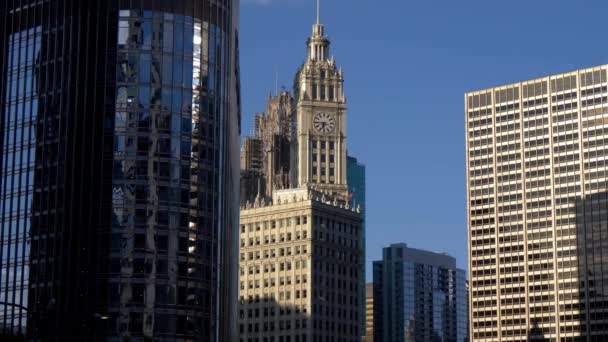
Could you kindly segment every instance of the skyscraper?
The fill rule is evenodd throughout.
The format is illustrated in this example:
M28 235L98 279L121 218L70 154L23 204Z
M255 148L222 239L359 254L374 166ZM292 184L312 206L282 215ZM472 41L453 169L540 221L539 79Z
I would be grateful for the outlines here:
M465 94L468 192L471 331L474 341L603 341L608 339L608 302L606 298L608 271L604 263L608 250L608 188L605 158L608 154L608 100L607 65L595 67L472 92Z
M238 73L238 1L185 0L163 1L136 1L14 0L0 3L0 69L1 155L0 266L0 323L4 333L53 340L183 339L205 341L229 340L235 332L238 211L239 78Z
M365 260L366 232L365 222L366 208L365 204L366 188L366 172L365 165L361 163L354 156L347 155L347 173L348 197L351 207L360 207L362 212L363 218L362 231L360 243L363 251L363 260ZM366 299L366 290L365 280L366 276L365 265L363 262L361 272L361 297ZM367 311L365 307L363 307L362 325L365 326L367 318Z
M405 244L394 244L383 249L383 259L373 263L374 280L373 285L374 341L381 342L453 341L462 342L467 341L466 286L465 270L456 269L456 259L445 254L410 248Z
M360 341L363 335L364 285L363 232L360 206L352 207L348 199L346 152L346 105L343 90L343 74L329 55L329 40L324 34L324 28L319 21L313 26L313 35L308 40L308 58L296 75L293 99L287 91L270 98L268 115L256 115L256 136L261 142L264 168L257 182L259 186L253 194L250 179L242 183L250 195L243 198L240 221L240 275L239 288L241 341L270 342Z

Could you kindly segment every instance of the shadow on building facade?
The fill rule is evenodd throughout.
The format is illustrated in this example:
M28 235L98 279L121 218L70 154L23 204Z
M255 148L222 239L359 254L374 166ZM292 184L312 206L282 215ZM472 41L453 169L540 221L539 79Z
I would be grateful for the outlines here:
M312 335L313 331L310 319L310 315L306 310L306 305L286 305L278 303L274 298L268 297L244 299L239 304L239 329L240 341L281 342L279 341L304 342L313 342ZM294 301L299 301L299 298L290 298Z
M608 324L605 323L608 318L608 192L600 192L578 199L576 205L577 258L578 262L578 293L573 294L580 298L579 308L574 308L580 310L579 315L572 315L571 319L580 321L580 341L608 341Z
M539 321L535 319L531 321L531 327L528 333L529 339L529 341L533 341L542 342L549 341L545 336L543 330L539 325Z

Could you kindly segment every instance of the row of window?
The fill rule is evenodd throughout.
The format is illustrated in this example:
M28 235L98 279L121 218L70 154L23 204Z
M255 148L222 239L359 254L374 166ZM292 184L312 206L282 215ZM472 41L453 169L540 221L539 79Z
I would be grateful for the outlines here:
M319 85L316 83L312 83L311 95L313 100L330 101L334 101L335 97L335 89L334 85L327 85L323 84Z
M260 245L273 244L279 242L292 241L292 233L290 232L288 233L281 233L277 235L273 234L264 236L263 241L261 236L256 236L255 238L251 238L247 239L241 238L241 247L256 246ZM293 235L293 240L307 239L308 235L307 229L302 231L303 232L297 231Z
M277 264L273 263L267 263L263 265L263 272L266 273L275 272ZM307 269L307 262L306 258L301 260L295 260L294 263L296 269ZM248 274L250 275L257 274L261 274L261 269L259 265L252 265L248 267ZM286 270L291 270L291 260L286 262L282 262L278 263L280 271ZM241 266L240 271L240 275L245 275L245 268Z
M307 224L308 220L308 216L299 216L295 217L285 218L280 219L254 223L250 224L245 224L241 225L241 233L258 231L278 228L289 227L293 225L297 226L303 224L303 225ZM286 233L290 236L291 236L291 233Z
M269 288L277 286L286 286L292 285L292 279L291 275L286 277L279 277L277 283L277 278L263 278L263 288ZM298 285L299 284L306 284L308 281L307 274L301 275L294 275L294 284ZM261 284L260 280L251 280L247 282L247 289L260 288ZM244 291L246 285L244 281L240 281L240 289Z

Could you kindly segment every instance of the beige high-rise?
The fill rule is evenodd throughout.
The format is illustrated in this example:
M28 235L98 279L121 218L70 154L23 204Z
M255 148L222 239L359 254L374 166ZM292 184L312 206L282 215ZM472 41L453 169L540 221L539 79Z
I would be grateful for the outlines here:
M469 232L469 261L471 338L476 341L608 341L608 170L608 100L607 65L595 67L473 92L465 94Z
M240 329L241 341L255 342L306 341L338 341L359 342L364 331L360 325L362 315L361 282L362 252L362 218L358 209L349 208L346 202L340 202L314 190L305 188L274 191L272 203L257 202L241 210L240 271L239 297L240 301Z
M242 202L240 222L240 275L239 279L240 319L240 340L244 342L360 342L364 332L364 275L362 215L360 209L350 207L346 175L346 105L343 90L343 74L329 54L329 40L324 34L324 27L318 21L313 27L313 34L308 41L308 59L297 73L293 100L286 92L270 100L268 117L261 116L259 132L270 132L271 135L257 134L264 154L256 158L265 162L262 170L242 183L248 186L246 193L251 194L257 180L257 192ZM245 154L253 149L243 148ZM266 191L260 190L266 182ZM286 166L281 168L272 165Z

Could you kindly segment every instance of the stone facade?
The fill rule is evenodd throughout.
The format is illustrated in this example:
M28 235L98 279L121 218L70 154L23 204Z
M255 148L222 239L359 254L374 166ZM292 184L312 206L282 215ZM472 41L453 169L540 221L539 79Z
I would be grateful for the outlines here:
M361 270L364 262L360 246L362 218L359 209L349 207L347 202L340 202L321 193L306 188L275 191L271 203L261 199L242 208L240 232L240 327L241 341L318 341L330 339L334 341L359 341L363 332L360 326L361 308L360 290Z
M316 24L313 28L313 35L308 41L308 60L297 73L294 91L297 107L298 168L297 179L297 184L314 184L319 188L327 191L332 194L346 198L348 194L347 182L346 141L346 116L347 112L346 99L343 89L344 76L342 69L338 68L333 57L329 58L329 50L330 42L324 34L324 25Z

